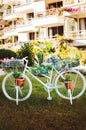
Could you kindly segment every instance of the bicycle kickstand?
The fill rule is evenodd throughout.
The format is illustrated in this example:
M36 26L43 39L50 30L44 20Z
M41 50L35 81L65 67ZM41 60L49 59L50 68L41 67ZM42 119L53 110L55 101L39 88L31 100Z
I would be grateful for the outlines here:
M48 89L47 93L48 91L48 95L47 100L52 100L52 98L50 94L50 90Z

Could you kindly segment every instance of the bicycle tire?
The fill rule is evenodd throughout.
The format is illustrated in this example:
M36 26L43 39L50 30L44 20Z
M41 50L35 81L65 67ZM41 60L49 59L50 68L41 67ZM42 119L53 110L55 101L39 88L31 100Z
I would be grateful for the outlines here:
M6 97L7 98L10 100L17 101L15 100L22 101L23 101L29 98L32 92L32 84L30 80L26 75L22 73L21 76L22 77L25 79L25 84L21 87L16 85L15 80L15 78L13 76L13 72L9 73L8 73L3 80L2 85L2 90L4 94ZM16 88L18 88L18 99L16 99Z
M72 100L73 99L75 99L80 97L85 91L86 87L85 86L85 82L86 82L84 77L79 71L70 69L71 70L64 71L62 72L58 75L57 76L55 80L56 92L61 98L71 100L70 97L71 95ZM69 88L70 89L66 88L66 87L64 82L60 80L62 79L60 78L64 75L67 75L65 74L70 74L70 75L72 79L73 85L71 89ZM70 96L68 95L68 90L70 94L71 93Z

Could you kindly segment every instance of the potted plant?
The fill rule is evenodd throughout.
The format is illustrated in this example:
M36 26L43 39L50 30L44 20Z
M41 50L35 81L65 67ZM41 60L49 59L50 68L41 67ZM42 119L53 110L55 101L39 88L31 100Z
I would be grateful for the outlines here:
M13 74L14 79L15 77L15 84L18 86L23 87L25 83L25 79L22 77L21 76L21 72L14 71Z
M65 76L64 74L64 78L63 81L65 85L66 88L68 89L72 89L73 85L73 82L71 78L70 74L66 74Z

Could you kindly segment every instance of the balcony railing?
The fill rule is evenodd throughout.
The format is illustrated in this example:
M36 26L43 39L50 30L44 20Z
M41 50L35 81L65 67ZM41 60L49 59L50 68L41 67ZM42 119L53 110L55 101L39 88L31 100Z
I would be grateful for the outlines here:
M19 7L25 5L33 3L33 0L20 0L19 3L19 5L15 7Z
M4 17L8 15L10 15L14 13L14 10L12 9L8 9L4 11L3 15Z
M74 4L74 0L64 0L63 5L66 6L64 5L69 5Z
M82 15L86 16L86 6L82 6L84 7L79 7L77 11L70 12L70 14L76 16L77 19L77 16L82 16Z
M28 26L33 25L33 22L35 19L42 18L54 15L58 15L57 16L59 15L58 10L60 9L55 8L53 9L51 9L41 12L35 14L35 18L28 18L24 20L25 19L19 20L17 20L16 23L16 27L25 26L30 25Z
M75 13L79 14L84 13L86 13L86 6L82 6L84 7L80 7Z
M25 26L29 25L29 26L33 24L33 18L27 18L29 19L17 21L15 27Z
M78 6L73 6L75 7L64 7L64 15L68 16L66 15L70 16L71 14L72 16L76 16L77 19L77 16L81 15L83 15L81 14L86 15L86 6L80 6L82 7ZM66 12L67 12L67 13L66 14Z
M3 0L3 4L9 3L17 5L18 3L19 5L21 0Z
M66 6L66 5L79 4L86 3L86 0L80 0L75 2L74 0L64 0L64 1L63 5Z
M3 3L11 2L12 1L16 1L14 0L3 0Z
M60 9L61 8L51 8L53 9L49 9L45 11L36 13L35 16L36 18L47 17L45 16L57 15L58 16L63 14Z
M76 39L79 39L86 38L86 30L80 30L78 31L71 31L65 32L65 36L68 37Z
M14 25L10 25L10 26L4 28L3 30L4 34L6 32L10 32L15 30L15 26Z

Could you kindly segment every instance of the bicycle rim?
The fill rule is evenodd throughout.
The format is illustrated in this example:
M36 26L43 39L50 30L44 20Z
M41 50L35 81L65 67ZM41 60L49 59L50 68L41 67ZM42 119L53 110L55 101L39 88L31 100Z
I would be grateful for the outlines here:
M85 79L83 75L78 71L76 70L70 70L62 72L59 76L58 75L55 81L56 91L56 92L59 96L65 99L68 99L69 100L78 98L84 93L85 89ZM69 76L70 74L70 76L72 80L72 87L69 87L69 89L61 79L63 78L61 77L68 74Z
M13 76L13 72L12 72L8 74L7 74L2 83L2 89L4 94L9 100L13 100L16 101L16 97L18 97L18 101L23 101L30 97L30 96L32 92L32 86L31 82L25 74L21 74L21 77L24 78L25 82L23 85L19 86L16 85L15 78ZM16 90L18 90L18 96L16 91Z

